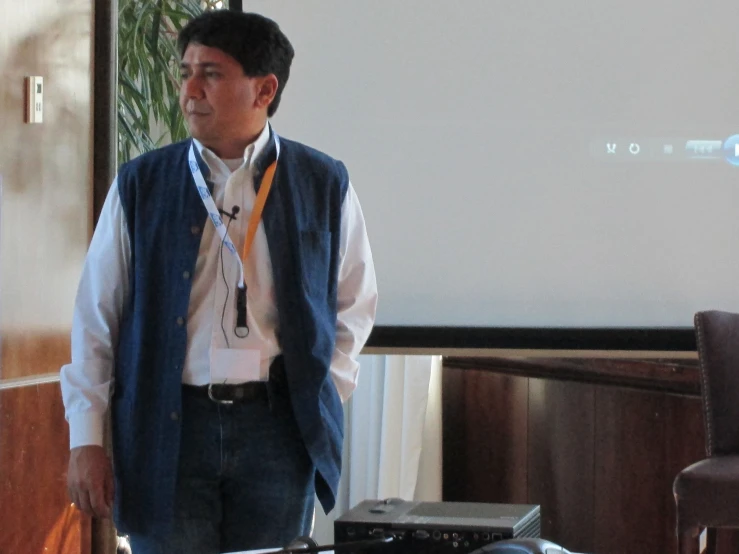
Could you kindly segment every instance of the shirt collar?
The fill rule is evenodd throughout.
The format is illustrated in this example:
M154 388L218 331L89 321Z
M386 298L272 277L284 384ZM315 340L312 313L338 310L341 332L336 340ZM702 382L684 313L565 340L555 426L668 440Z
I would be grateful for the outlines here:
M244 162L247 168L253 167L254 163L264 151L269 142L271 134L271 127L268 121L258 138L246 147L244 153ZM225 164L213 151L206 147L197 139L193 138L193 142L199 154L212 171L216 167L226 166Z

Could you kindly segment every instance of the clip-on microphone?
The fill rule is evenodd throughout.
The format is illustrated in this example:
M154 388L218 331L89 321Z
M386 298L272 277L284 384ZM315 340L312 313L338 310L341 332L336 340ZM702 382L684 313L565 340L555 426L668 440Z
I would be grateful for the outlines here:
M227 217L231 220L235 220L237 215L240 211L240 207L236 205L233 205L231 213L221 209L218 210L221 215Z

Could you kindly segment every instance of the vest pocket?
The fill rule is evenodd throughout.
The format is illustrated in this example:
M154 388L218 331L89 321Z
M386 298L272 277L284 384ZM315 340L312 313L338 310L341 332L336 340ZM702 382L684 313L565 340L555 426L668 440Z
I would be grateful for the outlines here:
M326 297L329 289L328 279L329 275L331 236L331 231L301 231L302 280L305 288L311 296L321 298Z

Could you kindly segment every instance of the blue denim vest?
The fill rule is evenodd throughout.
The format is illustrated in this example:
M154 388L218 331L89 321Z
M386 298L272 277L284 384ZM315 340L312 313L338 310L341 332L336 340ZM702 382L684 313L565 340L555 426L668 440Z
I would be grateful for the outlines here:
M181 379L187 344L186 328L191 282L207 214L198 195L187 162L189 140L142 155L119 168L118 187L131 241L131 294L124 309L116 358L115 385L111 406L116 485L115 520L120 532L165 534L172 521L180 438ZM316 467L316 493L326 513L334 507L340 473L343 436L343 414L340 399L328 372L335 341L341 208L349 183L345 165L307 146L280 138L281 150L274 183L262 215L271 258L279 321L279 337L292 406L306 447ZM264 171L276 156L274 137L256 165L255 184L257 191ZM199 159L204 176L210 174L206 165Z

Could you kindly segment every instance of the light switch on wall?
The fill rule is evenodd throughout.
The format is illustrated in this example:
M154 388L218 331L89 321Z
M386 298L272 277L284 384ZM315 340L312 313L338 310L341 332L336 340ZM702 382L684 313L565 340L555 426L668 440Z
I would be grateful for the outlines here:
M25 78L26 84L26 123L42 123L43 119L43 77L39 76L31 76Z

